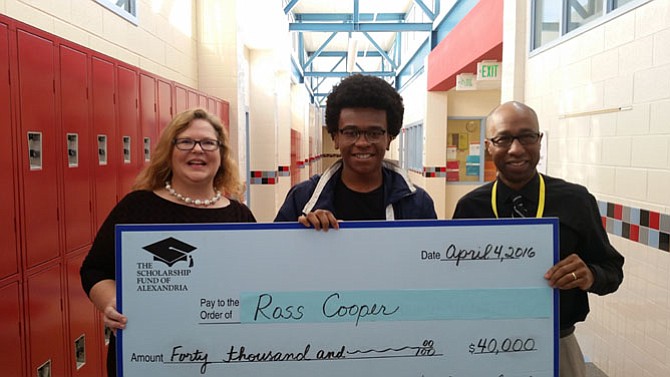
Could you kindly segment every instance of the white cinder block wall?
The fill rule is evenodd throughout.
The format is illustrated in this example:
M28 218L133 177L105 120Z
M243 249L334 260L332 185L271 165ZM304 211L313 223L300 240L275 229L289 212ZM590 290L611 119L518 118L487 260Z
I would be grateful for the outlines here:
M601 203L601 211L607 212L607 204L622 206L624 215L646 211L659 213L661 232L670 220L670 59L670 0L654 0L554 46L532 54L527 61L525 93L526 102L538 111L541 127L549 135L548 174L586 185ZM586 355L610 376L640 376L655 377L670 376L670 253L644 243L631 240L635 236L622 234L621 222L611 221L610 240L626 257L624 282L617 293L605 297L591 296L591 314L586 322L578 326L577 334ZM648 235L650 245L658 235L650 228ZM644 229L640 224L640 239Z
M63 0L55 1L33 0L0 0L0 13L25 23L161 76L198 89L198 75L195 21L195 2L191 0L174 0L157 2L146 0L137 0L138 12L141 17L140 25L134 25L92 0Z

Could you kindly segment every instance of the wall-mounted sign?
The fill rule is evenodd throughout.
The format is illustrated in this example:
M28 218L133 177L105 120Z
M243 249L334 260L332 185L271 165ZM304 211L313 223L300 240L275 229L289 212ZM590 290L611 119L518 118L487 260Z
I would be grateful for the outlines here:
M482 61L477 64L477 80L500 80L501 76L501 63L496 61Z
M476 76L471 73L463 73L456 76L456 90L476 90Z

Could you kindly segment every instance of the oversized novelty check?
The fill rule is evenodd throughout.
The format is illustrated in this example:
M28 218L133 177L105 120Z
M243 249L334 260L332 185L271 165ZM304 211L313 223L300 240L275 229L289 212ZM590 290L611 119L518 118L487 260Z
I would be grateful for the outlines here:
M558 257L558 223L556 219L364 222L344 222L339 231L319 232L294 224L253 224L123 225L117 227L117 305L128 318L127 330L118 332L118 374L123 377L168 376L359 376L546 377L557 376L557 293L548 286L543 275Z

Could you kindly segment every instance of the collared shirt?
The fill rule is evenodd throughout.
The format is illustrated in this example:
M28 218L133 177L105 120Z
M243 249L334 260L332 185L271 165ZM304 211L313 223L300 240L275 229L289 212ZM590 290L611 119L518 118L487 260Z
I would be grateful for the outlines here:
M624 258L610 243L602 223L596 200L585 187L558 179L543 175L546 187L546 199L543 217L559 217L560 258L563 259L573 253L578 254L591 270L595 281L589 291L602 296L616 291L623 280L623 268ZM491 203L491 198L493 183L491 182L472 191L460 199L456 207L453 218L495 218ZM577 289L560 290L560 329L569 329L577 322L584 321L589 311L587 292ZM527 200L529 216L533 217L537 209L539 193L539 178L537 174L528 184L518 191L513 190L498 180L497 206L500 217L511 217L512 205L511 198L517 194L523 195Z
M524 198L524 203L528 213L528 217L535 217L539 201L539 176L537 173L521 190L517 191L513 190L500 181L498 182L497 205L500 217L512 217L512 201L515 196L520 195Z

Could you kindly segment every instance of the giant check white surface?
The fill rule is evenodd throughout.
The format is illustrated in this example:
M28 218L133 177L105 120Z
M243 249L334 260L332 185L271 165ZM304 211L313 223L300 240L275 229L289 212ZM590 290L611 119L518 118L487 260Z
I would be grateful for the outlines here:
M542 274L556 261L558 242L557 219L500 220L446 221L346 222L339 231L319 232L294 224L121 225L117 227L117 301L119 309L130 318L126 330L118 332L118 376L370 376L485 376L526 377L557 376L557 292L549 288Z

